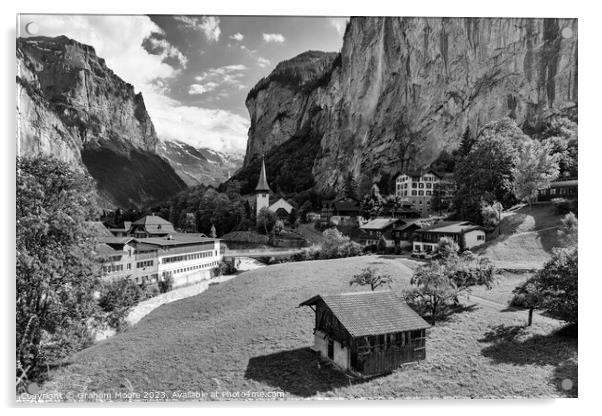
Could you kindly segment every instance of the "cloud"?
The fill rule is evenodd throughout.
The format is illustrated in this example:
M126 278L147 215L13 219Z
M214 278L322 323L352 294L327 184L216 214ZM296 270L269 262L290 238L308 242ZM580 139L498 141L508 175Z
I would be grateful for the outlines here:
M218 87L218 84L214 82L209 82L205 84L192 84L189 88L188 94L191 95L201 95L205 93L210 92L214 90Z
M238 41L242 41L244 39L244 35L243 35L240 33L236 33L236 34L229 36L229 38Z
M217 42L221 34L220 23L220 18L213 16L204 16L200 17L190 16L174 16L174 19L182 23L186 28L204 33L206 39L210 42Z
M267 66L271 65L271 61L268 59L262 57L258 57L257 61L257 65L263 68L267 67Z
M285 37L282 34L276 33L267 34L269 33L263 33L263 40L268 43L273 43L271 42L278 43L282 43L285 41Z
M118 76L134 86L137 92L142 92L147 109L160 139L178 139L196 146L208 147L220 151L244 153L249 125L248 120L241 116L225 110L216 110L187 105L166 95L169 91L169 86L181 73L181 69L175 66L187 65L187 58L166 39L164 31L146 16L54 15L35 15L35 20L39 27L39 35L50 36L64 35L85 44L93 46L99 56L105 59L106 64ZM206 88L212 88L210 78L201 83ZM32 20L22 15L21 22L25 24ZM241 66L233 65L230 70L242 70Z
M184 69L187 67L188 59L179 49L169 43L161 34L153 33L151 36L143 41L143 47L145 47L149 53L162 56L165 62L172 59L178 62L179 66Z
M330 25L335 28L336 31L341 35L343 35L347 24L349 20L349 18L330 18L329 21Z
M218 87L234 87L240 89L244 87L241 80L245 75L245 71L248 69L245 65L240 64L236 65L231 65L214 68L211 68L199 75L195 77L195 80L201 85L205 87L205 92L214 90ZM207 85L211 83L211 87ZM211 88L214 84L215 86Z

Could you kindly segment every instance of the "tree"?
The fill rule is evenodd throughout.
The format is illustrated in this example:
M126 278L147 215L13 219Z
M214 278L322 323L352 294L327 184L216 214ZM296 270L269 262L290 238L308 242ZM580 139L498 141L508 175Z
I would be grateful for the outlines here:
M511 119L504 119L489 124L482 130L467 156L459 159L456 164L455 177L457 188L454 200L454 205L460 218L476 222L482 224L481 209L483 202L490 203L497 200L506 206L512 205L515 201L513 190L513 170L518 158L518 149L526 142L530 140Z
M558 232L560 238L566 246L577 246L578 240L578 222L577 218L574 213L570 212L561 219L562 226Z
M439 253L445 258L451 255L458 253L459 249L459 245L457 243L453 238L449 237L442 237L439 242Z
M217 236L216 229L214 225L212 224L210 231L210 237L212 238L216 238Z
M528 308L528 321L527 326L531 326L533 321L533 315L534 309L540 305L541 301L540 295L534 280L528 279L526 282L516 287L513 291L514 296L510 302L511 306Z
M357 199L358 190L358 186L352 172L350 171L345 178L344 187L343 191L345 196L346 197L352 199Z
M362 205L363 211L367 212L371 217L375 217L380 215L383 211L385 204L385 198L380 194L380 190L377 184L373 184L368 195L364 199Z
M194 213L185 213L185 218L184 222L183 227L182 227L185 232L196 232L196 217Z
M531 140L523 145L519 153L517 162L512 170L514 182L514 192L518 200L526 200L531 208L533 200L537 197L538 190L549 187L551 181L557 178L559 171L557 157L551 154L549 147L538 142Z
M70 169L69 165L49 157L31 159L17 158L16 211L17 226L16 231L16 352L18 377L34 379L43 374L48 365L56 363L66 356L90 344L92 340L92 330L100 311L93 295L99 286L100 268L96 261L95 244L93 231L86 221L97 217L95 186L91 178Z
M458 296L458 289L455 284L448 276L445 264L441 262L435 261L419 267L412 277L410 283L416 287L405 293L406 300L410 303L419 305L425 308L428 312L430 316L432 325L434 326L442 308L446 304L455 300Z
M502 204L496 201L491 204L483 203L482 205L481 214L483 225L486 228L490 230L500 226L501 222L501 214L503 210Z
M273 231L276 235L280 235L284 229L284 223L281 219L277 219L275 223L273 229Z
M459 150L460 155L465 156L469 154L472 148L472 147L476 141L476 138L471 136L470 128L471 127L467 126L460 143Z
M545 264L543 268L523 284L515 288L513 292L515 295L511 302L512 305L525 307L529 308L529 315L528 326L532 321L533 309L538 308L544 309L551 315L568 322L576 324L578 320L578 254L577 247L572 248L554 249L550 260Z
M433 325L440 314L452 304L457 304L460 294L469 290L473 285L484 285L488 288L492 287L495 281L495 268L488 258L475 256L467 250L461 254L449 249L447 254L440 259L428 263L418 268L410 282L415 287L405 293L406 300L420 309L425 310L430 317Z
M278 219L277 215L266 207L264 207L258 212L256 222L257 230L266 234L270 233L273 229Z
M384 275L376 274L374 268L366 267L358 274L353 275L351 280L349 281L350 286L357 285L362 286L369 285L372 291L381 286L386 285L390 285L392 282L392 277L389 275Z

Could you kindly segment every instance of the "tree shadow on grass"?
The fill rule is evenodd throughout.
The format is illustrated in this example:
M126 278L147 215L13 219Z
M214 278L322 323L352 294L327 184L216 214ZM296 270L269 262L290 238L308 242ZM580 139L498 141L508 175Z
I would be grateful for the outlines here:
M300 348L251 358L248 363L244 378L250 379L279 388L293 395L304 397L310 397L315 395L319 392L325 392L336 388L355 384L364 380L357 380L336 369L332 365L321 360L317 354L309 348Z
M492 344L482 349L482 354L498 363L508 363L518 365L537 365L541 366L550 365L555 366L553 380L559 392L568 397L577 397L577 346L576 330L571 326L564 327L545 335L538 334L530 335L528 327L521 326L509 326L499 325L492 328L478 342Z

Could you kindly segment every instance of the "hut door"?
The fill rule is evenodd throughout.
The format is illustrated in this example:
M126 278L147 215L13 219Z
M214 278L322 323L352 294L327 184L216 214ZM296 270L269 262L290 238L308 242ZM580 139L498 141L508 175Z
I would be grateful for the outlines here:
M328 346L327 355L329 359L333 360L334 358L334 344L332 339L328 339Z

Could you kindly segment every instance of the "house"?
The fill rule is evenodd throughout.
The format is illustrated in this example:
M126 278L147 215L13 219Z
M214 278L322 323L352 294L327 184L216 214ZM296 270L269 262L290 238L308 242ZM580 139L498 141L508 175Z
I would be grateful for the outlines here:
M161 237L165 237L176 232L172 224L168 221L154 214L145 216L138 220L132 223L130 230L128 235L138 238Z
M291 204L284 199L280 198L275 202L271 204L268 208L270 211L275 212L280 219L284 219L288 217L294 208Z
M481 245L485 243L485 233L484 228L467 221L442 221L430 226L422 228L414 232L413 249L414 253L436 253L439 249L439 243L442 237L450 237L458 244L461 250L468 249Z
M426 329L431 326L402 300L391 291L378 291L374 292L359 292L334 295L317 295L303 302L299 306L308 306L315 312L314 341L313 349L319 353L321 357L330 361L342 369L356 375L366 377L390 372L407 362L422 360L426 358Z
M122 227L119 227L109 228L110 233L116 237L125 237L129 235L130 230L132 226L132 222L130 221L124 221Z
M552 182L548 188L538 190L537 201L543 202L544 201L549 201L555 198L576 199L578 194L578 179L569 179L565 180Z
M412 247L413 238L416 231L421 229L421 225L419 221L415 220L410 220L408 221L401 221L394 226L392 230L392 236L394 241L394 245L401 248Z
M345 197L334 201L327 201L323 203L320 215L320 221L323 226L329 225L332 219L336 223L356 218L360 218L362 214L360 203L356 200L352 198Z
M422 217L427 217L433 212L446 211L450 209L455 187L453 178L453 174L443 174L431 170L409 172L400 174L396 177L395 192L396 196L403 201L407 202L413 209L421 213Z
M360 226L360 228L365 234L365 238L363 242L365 246L369 246L378 245L381 240L385 243L386 247L391 247L395 246L395 242L392 231L395 225L404 222L400 219L394 218L376 218Z

